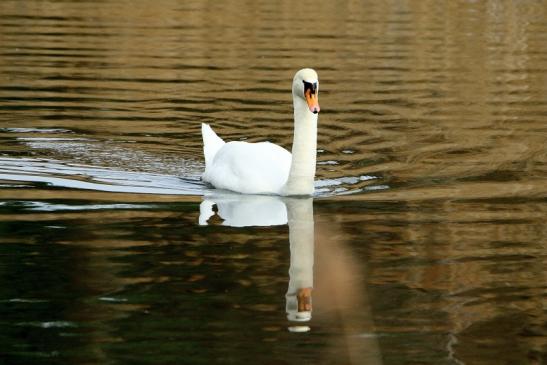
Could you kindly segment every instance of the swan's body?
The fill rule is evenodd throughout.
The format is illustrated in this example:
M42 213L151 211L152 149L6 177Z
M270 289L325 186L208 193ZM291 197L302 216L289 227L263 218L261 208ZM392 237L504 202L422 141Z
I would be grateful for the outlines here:
M202 132L206 167L202 177L204 181L211 183L214 187L246 194L307 195L313 195L316 159L317 121L319 106L317 101L318 93L318 81L317 74L312 69L303 69L296 73L293 82L294 124L294 137L292 154L285 149L269 142L252 143L236 141L226 143L206 124L202 124Z

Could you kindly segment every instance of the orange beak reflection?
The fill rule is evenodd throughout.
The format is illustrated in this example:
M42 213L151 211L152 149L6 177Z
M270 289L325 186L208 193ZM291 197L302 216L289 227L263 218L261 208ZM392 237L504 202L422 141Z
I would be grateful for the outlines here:
M320 109L320 107L318 101L318 91L316 88L313 93L311 88L306 88L304 93L310 112L314 113L315 114L319 113Z

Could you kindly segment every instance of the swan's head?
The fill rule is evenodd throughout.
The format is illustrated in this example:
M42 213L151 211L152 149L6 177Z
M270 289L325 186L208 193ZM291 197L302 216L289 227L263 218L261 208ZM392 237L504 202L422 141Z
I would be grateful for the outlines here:
M317 73L313 69L309 68L305 68L298 71L295 75L293 81L293 95L301 98L305 100L307 104L310 111L315 114L319 113L320 109L318 101L319 82Z

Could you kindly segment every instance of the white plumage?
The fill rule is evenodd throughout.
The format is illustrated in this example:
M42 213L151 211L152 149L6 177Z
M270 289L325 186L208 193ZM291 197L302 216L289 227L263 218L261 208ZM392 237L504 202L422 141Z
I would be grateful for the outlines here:
M214 136L223 143L217 143L209 147L209 142L204 138L206 169L203 175L203 180L210 183L217 188L229 190L246 194L278 194L288 178L291 162L291 153L279 146L268 142L252 143L236 141L224 143L207 124L202 124L202 135ZM214 141L213 137L207 137Z
M311 69L304 69L297 72L293 80L293 95L295 128L292 154L282 147L269 142L250 143L241 141L225 142L206 124L202 124L203 145L206 167L202 179L220 189L224 189L246 194L307 195L313 194L315 172L317 129L317 116L319 111L318 96L318 81L317 74Z

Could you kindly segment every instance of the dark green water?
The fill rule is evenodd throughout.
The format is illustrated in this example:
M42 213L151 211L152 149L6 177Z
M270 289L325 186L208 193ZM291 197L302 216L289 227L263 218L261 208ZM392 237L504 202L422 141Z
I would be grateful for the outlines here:
M0 2L0 364L455 364L542 364L547 362L547 35L547 4L541 1L489 2L293 2L117 1L4 1ZM318 70L321 85L316 196L307 200L236 196L217 192L203 185L200 122L208 122L227 140L271 141L289 148L292 138L291 79L296 70L309 66ZM296 292L308 288L313 310L295 321Z

